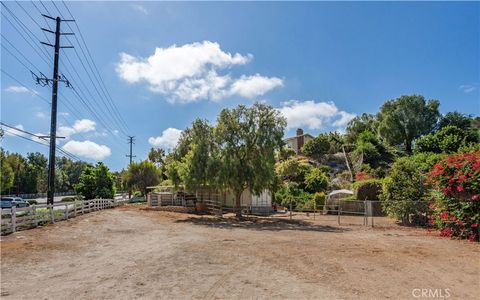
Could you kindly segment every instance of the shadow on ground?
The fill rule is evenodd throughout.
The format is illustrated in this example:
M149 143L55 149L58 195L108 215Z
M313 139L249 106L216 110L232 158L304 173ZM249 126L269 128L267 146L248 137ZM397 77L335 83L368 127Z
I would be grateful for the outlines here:
M348 231L351 229L345 228L340 228L329 226L317 225L301 220L287 220L272 218L268 219L251 217L247 217L240 219L230 217L224 218L200 217L190 217L188 218L174 221L177 223L190 223L194 225L200 225L227 229L238 228L263 231L271 231L294 230L306 231L329 232L339 233L340 232Z

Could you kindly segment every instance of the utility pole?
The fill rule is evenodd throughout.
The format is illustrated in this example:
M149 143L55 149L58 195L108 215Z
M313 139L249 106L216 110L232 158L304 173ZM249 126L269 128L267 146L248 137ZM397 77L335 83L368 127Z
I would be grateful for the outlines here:
M128 157L129 157L129 167L132 163L132 158L137 156L132 155L132 147L134 143L135 139L135 137L133 136L128 136L128 142L130 145L130 154L125 156ZM131 192L129 189L129 199L131 199Z
M132 145L134 144L135 138L134 136L128 136L128 142L130 145L130 154L125 156L128 157L129 157L129 166L132 162L132 158L137 156L133 155L132 154Z
M55 32L41 27L42 30L55 34L55 43L54 45L44 42L40 42L43 44L54 48L54 60L53 79L48 79L42 73L40 77L35 75L36 77L37 84L45 85L49 85L50 81L52 84L52 94L51 113L50 136L49 160L48 181L47 200L47 204L53 205L54 201L55 185L55 163L56 143L57 135L56 137L57 114L58 82L61 81L66 83L67 87L71 86L69 82L63 75L59 76L58 68L59 62L59 53L61 48L73 48L73 46L60 46L60 35L73 35L73 33L61 33L60 28L61 22L70 22L75 20L63 20L59 17L54 18L49 16L43 15L43 16L56 22L56 27Z

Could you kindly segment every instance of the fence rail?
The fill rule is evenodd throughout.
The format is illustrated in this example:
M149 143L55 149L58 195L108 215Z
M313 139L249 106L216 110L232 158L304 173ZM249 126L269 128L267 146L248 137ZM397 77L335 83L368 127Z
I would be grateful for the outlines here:
M14 206L12 208L0 209L0 217L1 235L7 234L22 230L33 228L42 225L57 222L95 211L111 208L113 208L128 201L129 200L105 199L94 199L92 200L80 200L64 203L55 203L52 205L47 204L41 205L33 205L28 207L18 208Z
M47 197L47 193L32 193L30 194L17 194L3 195L0 196L4 197L19 197L23 199L30 199L45 198ZM73 196L77 194L73 191L68 191L70 192L61 192L55 193L54 197L67 196Z

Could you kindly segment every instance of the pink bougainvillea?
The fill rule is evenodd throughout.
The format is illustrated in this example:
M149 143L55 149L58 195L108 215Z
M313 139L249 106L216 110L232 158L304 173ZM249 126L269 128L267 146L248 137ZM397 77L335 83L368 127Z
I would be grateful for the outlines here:
M438 162L429 173L429 182L436 188L444 194L432 208L435 212L429 224L434 224L439 228L441 236L466 238L470 241L479 241L480 205L480 151L477 151L468 153L452 155Z

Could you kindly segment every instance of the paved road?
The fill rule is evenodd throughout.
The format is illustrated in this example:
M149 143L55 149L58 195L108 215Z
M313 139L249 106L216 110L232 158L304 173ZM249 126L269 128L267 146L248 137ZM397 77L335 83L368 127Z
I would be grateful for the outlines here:
M37 198L32 200L36 200L38 203L39 204L46 204L47 202L47 198L45 197L43 198ZM68 196L58 196L54 197L54 203L60 203L63 198ZM129 195L127 194L116 194L115 197L115 199L122 199L123 196L127 197ZM74 196L70 196L68 197L72 197Z

